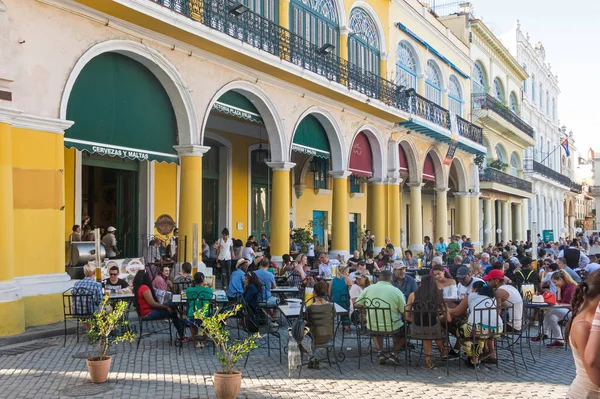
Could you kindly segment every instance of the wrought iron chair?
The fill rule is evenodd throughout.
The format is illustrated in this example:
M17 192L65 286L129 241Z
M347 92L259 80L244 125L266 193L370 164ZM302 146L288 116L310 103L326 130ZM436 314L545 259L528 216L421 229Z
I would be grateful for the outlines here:
M141 340L144 336L144 325L150 323L157 321L168 320L168 327L164 328L159 328L146 333L146 337L157 333L161 333L166 330L168 330L169 336L169 345L172 345L173 338L171 329L172 321L169 316L164 318L148 320L143 317L140 312L139 305L136 298L134 301L134 307L136 311L138 317L139 331L137 344L136 348L140 348L139 347Z
M173 294L181 294L186 291L187 288L193 285L192 279L190 277L189 281L183 281L173 282Z
M208 305L207 311L209 316L215 315L216 309L216 302L214 301L212 293L192 293L194 292L188 294L186 300L178 306L178 311L180 312L184 327L184 337L185 335L185 329L194 327L201 331L202 327L201 320L193 318L193 314L199 310L203 310L206 305ZM183 344L183 340L180 340L179 352L181 355ZM215 349L213 345L213 353ZM193 339L191 342L195 342Z
M242 310L242 315L243 323L238 324L242 327L244 332L250 335L258 332L261 336L266 337L266 343L268 356L270 357L271 346L271 336L277 339L277 346L273 348L279 351L280 365L282 361L282 354L281 335L279 331L279 326L272 325L269 315L266 312L264 308L258 307L257 309L253 309L246 303L242 296L241 301L243 305ZM244 366L246 366L250 353L247 354ZM264 344L260 343L258 345L259 348L264 347Z
M409 345L411 340L424 341L443 341L445 345L449 340L448 324L445 319L446 311L433 301L415 301L405 308L405 318L406 322L405 333L405 359L408 366L410 366L410 356ZM447 375L449 375L449 356L445 357ZM423 353L423 345L421 348L417 362L417 367ZM441 354L444 348L439 348ZM409 367L407 367L407 376L408 372Z
M77 342L79 342L80 326L80 321L84 321L93 317L93 315L99 305L98 301L94 297L94 293L90 290L86 288L77 288L73 287L63 292L63 304L64 326L64 342L63 346L66 346L67 330L67 320L76 320L76 330Z

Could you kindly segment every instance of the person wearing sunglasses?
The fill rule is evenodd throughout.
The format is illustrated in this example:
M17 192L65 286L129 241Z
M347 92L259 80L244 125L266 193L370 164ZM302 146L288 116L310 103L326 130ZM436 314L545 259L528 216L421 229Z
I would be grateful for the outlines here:
M109 278L103 281L104 289L110 289L115 291L118 289L124 289L129 287L128 283L124 280L119 278L119 266L112 266L109 270Z

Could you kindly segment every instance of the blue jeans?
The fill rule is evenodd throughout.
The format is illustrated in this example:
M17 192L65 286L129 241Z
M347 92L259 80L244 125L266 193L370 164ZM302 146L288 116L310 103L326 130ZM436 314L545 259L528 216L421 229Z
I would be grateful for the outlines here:
M173 310L170 314L167 309L154 309L148 314L142 318L146 321L166 319L171 319L179 334L183 336L184 332L183 329L183 325L177 314L177 312Z

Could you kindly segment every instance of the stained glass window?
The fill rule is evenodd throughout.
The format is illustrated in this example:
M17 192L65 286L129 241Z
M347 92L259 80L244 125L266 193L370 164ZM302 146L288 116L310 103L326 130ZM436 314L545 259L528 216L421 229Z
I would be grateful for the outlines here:
M328 44L335 46L335 52L339 55L339 31L337 11L333 0L291 0L291 19L290 23L292 32L297 35L307 40L311 43L319 47Z
M499 78L495 78L494 81L494 94L495 98L501 102L504 102L505 100L504 90L501 82Z
M366 11L360 8L354 8L350 14L349 23L350 30L352 31L349 38L349 58L351 62L370 72L379 75L380 65L380 46L378 30L372 18L368 15Z
M438 66L432 59L427 62L426 73L426 98L430 100L439 105L441 105L441 73Z
M473 82L473 94L484 94L487 92L487 88L485 76L481 66L478 62L474 64L472 80Z
M449 105L449 110L458 116L462 116L462 104L463 100L461 87L459 82L455 75L451 75L449 81L448 89Z
M409 88L416 89L417 66L416 59L413 51L408 44L404 42L400 42L397 49L397 59L396 63L397 69L397 84Z

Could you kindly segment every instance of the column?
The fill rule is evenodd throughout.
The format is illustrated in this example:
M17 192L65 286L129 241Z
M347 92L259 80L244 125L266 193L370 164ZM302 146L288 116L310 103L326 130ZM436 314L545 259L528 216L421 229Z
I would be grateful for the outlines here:
M376 253L385 245L386 224L385 187L381 179L372 179L369 181L367 202L368 204L368 222L367 229L371 229L371 234L375 236L374 249Z
M513 234L513 238L518 241L524 240L523 233L523 226L522 203L514 203L514 217Z
M432 242L437 242L441 236L444 238L445 242L449 242L448 235L448 219L447 200L447 196L448 188L436 188L436 228L435 237L432 238Z
M444 109L448 109L448 91L447 89L443 89L441 93L442 98L442 106Z
M272 170L271 212L270 219L271 232L270 247L273 260L280 260L282 255L288 253L289 249L290 225L290 210L291 192L290 171L295 165L294 163L282 162L269 162L268 165Z
M401 238L400 234L401 224L401 213L402 207L401 202L400 179L393 179L388 186L388 202L389 206L388 217L389 228L388 234L394 247L397 248L398 252L401 247Z
M529 207L532 200L533 199L522 199L521 203L522 221L521 237L522 240L526 240L527 236L527 230L532 228L530 221Z
M480 193L476 192L470 194L470 215L471 235L472 243L476 251L480 251L482 245L480 241L481 240L480 233L480 206L479 199Z
M470 204L469 192L454 192L456 203L457 234L463 236L461 235L471 236L470 231L471 226L470 223L470 214L469 210Z
M340 37L339 44L340 42L339 54L340 58L344 60L349 60L348 57L348 41L349 37L348 36L349 32L348 29L344 29L340 31Z
M387 79L387 69L388 69L387 65L388 59L388 55L385 53L381 53L380 62L380 76L386 79Z
M417 78L417 85L416 89L417 93L423 96L425 96L426 89L425 76L423 75L418 75Z
M332 247L330 250L331 255L337 256L338 253L347 259L349 258L349 234L348 191L348 177L351 173L343 170L329 173L333 178L333 192L332 215Z
M278 0L279 2L279 25L285 29L289 29L290 27L290 0Z
M13 190L12 138L11 125L3 121L4 115L0 114L0 158L0 224L7 233L0 242L0 251L3 255L2 270L0 277L0 297L6 301L0 302L0 316L4 320L0 325L0 336L10 335L23 332L25 328L23 306L20 300L20 288L14 283L14 223Z
M194 223L198 226L198 241L196 249L198 258L199 270L203 268L201 253L202 226L202 157L211 147L195 145L182 145L175 147L180 157L180 190L179 219L178 224L180 237L186 237L185 260L190 261L194 258L193 228Z
M495 231L496 227L492 217L494 204L494 200L487 198L483 198L484 216L484 238L483 247L495 242Z
M505 245L509 239L509 208L510 204L508 201L504 201L502 202L501 203L501 230L502 228L501 239Z
M410 190L410 212L409 219L410 223L409 228L410 232L409 239L409 249L415 252L419 252L423 251L423 241L422 202L421 189L423 184L419 182L417 183L408 183Z

